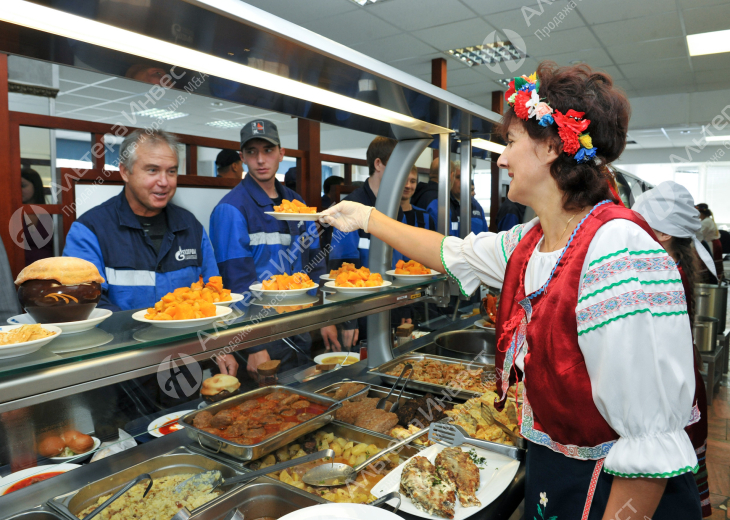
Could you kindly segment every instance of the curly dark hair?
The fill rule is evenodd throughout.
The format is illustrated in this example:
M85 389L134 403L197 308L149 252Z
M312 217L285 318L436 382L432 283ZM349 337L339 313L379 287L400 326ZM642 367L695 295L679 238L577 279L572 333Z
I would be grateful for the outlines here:
M573 156L563 153L551 164L550 171L564 195L563 207L569 211L574 211L607 199L618 202L608 187L613 183L612 174L605 166L618 158L626 147L627 132L630 115L630 106L627 98L621 90L613 85L611 77L584 64L562 67L551 61L544 61L538 66L537 77L540 81L538 95L553 108L564 114L570 109L585 113L584 118L591 121L588 131L597 150L596 159L579 164ZM499 130L506 142L506 134L511 124L519 122L533 140L540 142L548 141L557 149L563 149L556 123L542 128L534 118L525 121L516 116L513 108L509 107L505 113Z

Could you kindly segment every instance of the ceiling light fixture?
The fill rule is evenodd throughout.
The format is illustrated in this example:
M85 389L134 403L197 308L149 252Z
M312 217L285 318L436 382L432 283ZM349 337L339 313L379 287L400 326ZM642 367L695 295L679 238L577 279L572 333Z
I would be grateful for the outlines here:
M196 71L344 111L429 134L439 134L454 133L450 129L317 87L235 62L102 23L23 0L3 0L3 7L0 11L0 20L14 24L80 41L159 62L173 64L185 69Z
M494 64L509 61L515 61L529 56L516 47L509 41L499 41L489 44L485 44L450 50L446 51L446 54L457 59L469 67L488 64Z
M705 140L708 142L723 142L730 141L730 135L726 135L724 136L705 136Z
M478 148L499 154L503 153L506 148L506 146L500 144L495 142L489 141L485 139L480 138L476 138L471 140L472 147Z
M350 0L354 3L362 7L369 5L371 5L377 3L381 3L386 0Z
M241 128L243 125L243 123L231 121L223 120L218 120L205 123L208 126L227 129L234 128Z
M503 87L508 88L510 83L514 78L507 78L503 79L497 80L497 84L498 83L503 86Z
M211 106L218 107L222 107L223 105L223 103L221 102L211 102Z
M680 134L684 134L684 135L692 133L691 132L691 130L680 130Z
M188 116L190 114L175 111L155 108L143 110L135 113L137 115L167 120L170 120Z
M721 53L730 52L730 30L718 31L688 35L686 37L690 56L697 56Z

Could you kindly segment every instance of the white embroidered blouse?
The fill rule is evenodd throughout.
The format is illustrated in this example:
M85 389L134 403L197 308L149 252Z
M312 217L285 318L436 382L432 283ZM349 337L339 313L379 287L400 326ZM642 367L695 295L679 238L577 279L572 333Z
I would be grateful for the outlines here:
M597 459L609 448L604 467L606 472L625 477L667 477L697 470L697 457L684 427L699 419L697 410L693 408L695 386L692 341L684 291L676 265L663 249L637 225L627 220L617 219L602 225L590 244L582 270L576 314L578 326L578 342L585 359L596 407L620 438L609 446L582 447L580 458ZM465 294L471 294L481 283L501 289L508 260L521 238L538 222L537 218L506 232L473 234L465 238L447 237L442 241L441 254L447 273L456 280ZM562 251L541 254L539 242L528 263L524 283L528 296L545 284ZM565 454L567 449L545 435L532 429L529 405L523 408L522 434L528 439ZM524 344L515 363L522 368L525 353L529 346ZM529 397L529 380L525 391Z

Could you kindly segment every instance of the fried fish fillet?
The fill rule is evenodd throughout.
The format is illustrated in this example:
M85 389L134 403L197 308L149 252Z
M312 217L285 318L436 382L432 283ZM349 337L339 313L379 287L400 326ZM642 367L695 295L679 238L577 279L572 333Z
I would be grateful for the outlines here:
M458 491L458 495L461 506L465 507L480 506L481 504L476 494L480 484L480 479L479 470L472 460L469 455L457 447L445 448L445 449L436 456L435 463L438 474L442 480L447 481Z
M403 468L400 485L400 492L410 497L414 505L428 514L436 515L450 519L454 519L454 511L456 499L456 493L451 483L444 479L440 478L434 465L425 457L415 456Z

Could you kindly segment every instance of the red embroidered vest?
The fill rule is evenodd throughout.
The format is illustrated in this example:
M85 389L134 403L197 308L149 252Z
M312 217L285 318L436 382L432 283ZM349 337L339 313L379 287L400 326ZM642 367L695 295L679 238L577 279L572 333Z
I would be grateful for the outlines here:
M529 349L524 360L526 389L525 418L533 423L523 425L533 430L533 440L572 457L590 459L605 457L611 444L618 436L601 415L593 401L591 383L578 342L576 310L582 268L590 243L600 227L611 220L620 218L634 222L654 237L652 230L636 213L624 207L608 203L598 207L583 221L559 263L545 292L530 300L532 311L526 334ZM495 367L509 369L509 374L497 370L497 394L503 400L502 377L509 377L510 384L515 384L518 368L509 360L505 368L505 357L514 355L515 348L508 352L517 317L524 314L519 302L525 300L524 280L527 264L543 234L539 223L525 235L516 247L507 265L498 312L496 335L498 339ZM577 450L577 447L601 447L597 450Z

